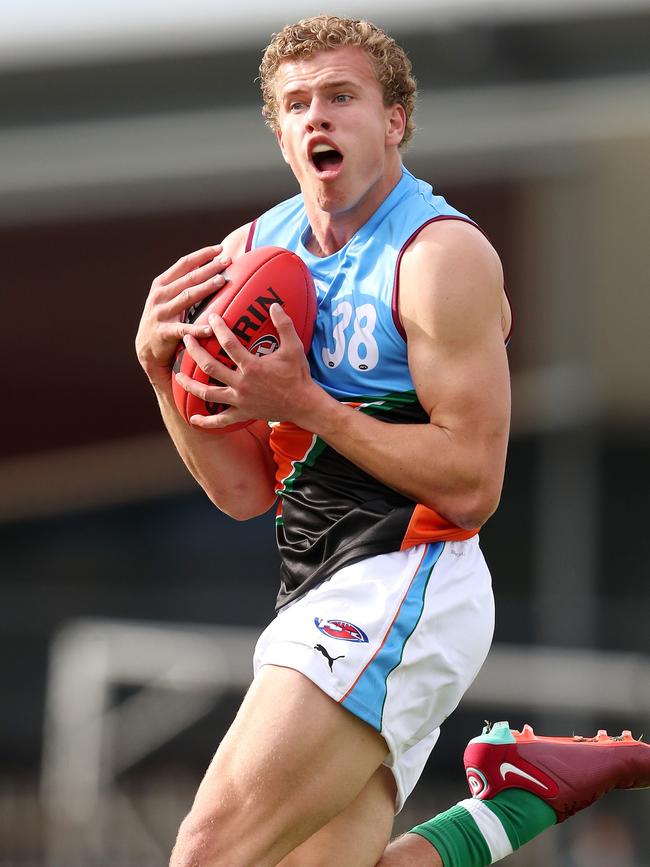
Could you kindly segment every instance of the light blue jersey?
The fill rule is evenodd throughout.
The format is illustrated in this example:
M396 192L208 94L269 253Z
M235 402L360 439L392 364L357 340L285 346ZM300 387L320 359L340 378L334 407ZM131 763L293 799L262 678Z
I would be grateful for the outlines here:
M297 253L310 268L317 291L318 311L312 346L308 356L313 378L333 397L388 423L429 423L429 418L419 402L408 367L406 338L398 316L398 275L401 255L422 228L433 221L448 219L472 221L434 193L429 186L404 169L400 181L374 213L341 250L321 259L307 249L311 231L301 194L270 209L255 222L249 240L249 247L280 246ZM285 421L273 426L270 441L277 468L277 491L280 501L275 527L282 561L279 606L292 601L345 566L371 556L407 548L424 543L466 539L476 532L455 526L437 512L406 497L360 469L319 438Z
M406 346L397 311L397 268L401 254L410 239L428 222L446 218L470 220L440 197L433 194L432 187L404 169L400 181L375 212L342 249L322 259L310 252L306 247L311 231L300 194L272 208L257 220L252 239L252 248L270 245L284 247L297 253L309 267L315 283L318 300L318 315L309 359L313 378L338 400L355 401L362 397L412 392L413 388L406 357Z

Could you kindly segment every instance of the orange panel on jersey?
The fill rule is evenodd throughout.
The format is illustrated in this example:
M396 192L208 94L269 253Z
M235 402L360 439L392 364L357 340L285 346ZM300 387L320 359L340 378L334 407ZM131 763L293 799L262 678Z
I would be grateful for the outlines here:
M277 468L276 475L278 490L284 489L286 483L296 470L296 465L305 460L315 443L316 437L311 433L289 422L281 422L272 427L270 439L270 444Z
M460 541L470 538L478 533L479 528L465 530L453 524L433 510L418 503L415 508L401 546L402 550L424 543L439 541Z

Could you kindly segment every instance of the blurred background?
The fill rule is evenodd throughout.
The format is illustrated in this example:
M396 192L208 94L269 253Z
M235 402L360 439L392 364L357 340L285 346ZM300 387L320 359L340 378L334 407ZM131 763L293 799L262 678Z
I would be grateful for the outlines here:
M269 34L301 16L325 10L322 3L131 0L112 3L34 0L2 10L0 29L0 245L4 304L3 419L0 441L0 865L22 867L162 867L194 790L250 679L251 643L270 617L278 582L271 515L240 525L216 512L183 468L162 430L154 398L134 356L133 338L152 278L188 251L217 241L296 188L261 120L256 73ZM487 718L533 723L545 734L650 731L650 545L646 522L650 467L650 236L650 3L640 0L379 0L350 3L324 11L370 18L385 26L409 51L419 83L418 131L405 164L483 226L501 253L517 319L510 350L514 406L510 456L501 508L481 535L493 574L498 614L494 650L482 674L446 728L415 794L397 821L401 831L466 795L461 751ZM521 867L650 867L649 794L622 792L550 832L508 862Z

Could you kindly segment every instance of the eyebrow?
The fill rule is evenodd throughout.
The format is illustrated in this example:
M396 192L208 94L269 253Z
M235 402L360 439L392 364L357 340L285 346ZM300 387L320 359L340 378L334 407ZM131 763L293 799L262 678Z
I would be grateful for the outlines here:
M323 84L321 89L331 90L338 89L355 89L360 86L348 80L335 80L333 81L327 81ZM309 88L304 85L296 85L291 87L287 90L282 92L282 97L287 98L297 94L303 93Z

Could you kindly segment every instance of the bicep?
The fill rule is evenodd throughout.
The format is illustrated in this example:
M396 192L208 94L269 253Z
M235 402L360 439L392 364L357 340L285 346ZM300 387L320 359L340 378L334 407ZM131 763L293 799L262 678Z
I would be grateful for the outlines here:
M204 444L206 448L201 461L194 474L215 505L233 518L244 520L261 514L269 509L275 501L275 481L274 464L268 440L268 425L264 422L255 422L244 429L224 434L205 434ZM191 461L188 465L192 471L193 465Z
M417 243L410 256L405 256L401 276L400 309L408 340L409 367L419 400L434 424L454 434L468 439L486 437L503 439L507 431L509 416L509 378L502 323L502 274L499 261L490 245L470 226L441 226Z
M504 344L498 331L492 339L487 334L482 340L473 340L464 346L455 340L448 343L434 339L425 330L415 328L415 337L409 336L409 364L418 399L434 424L452 433L475 438L503 433L508 424L510 403L508 366Z
M255 421L245 429L254 440L256 444L259 457L260 464L272 489L275 489L275 480L276 464L270 444L270 435L271 429L266 421Z

